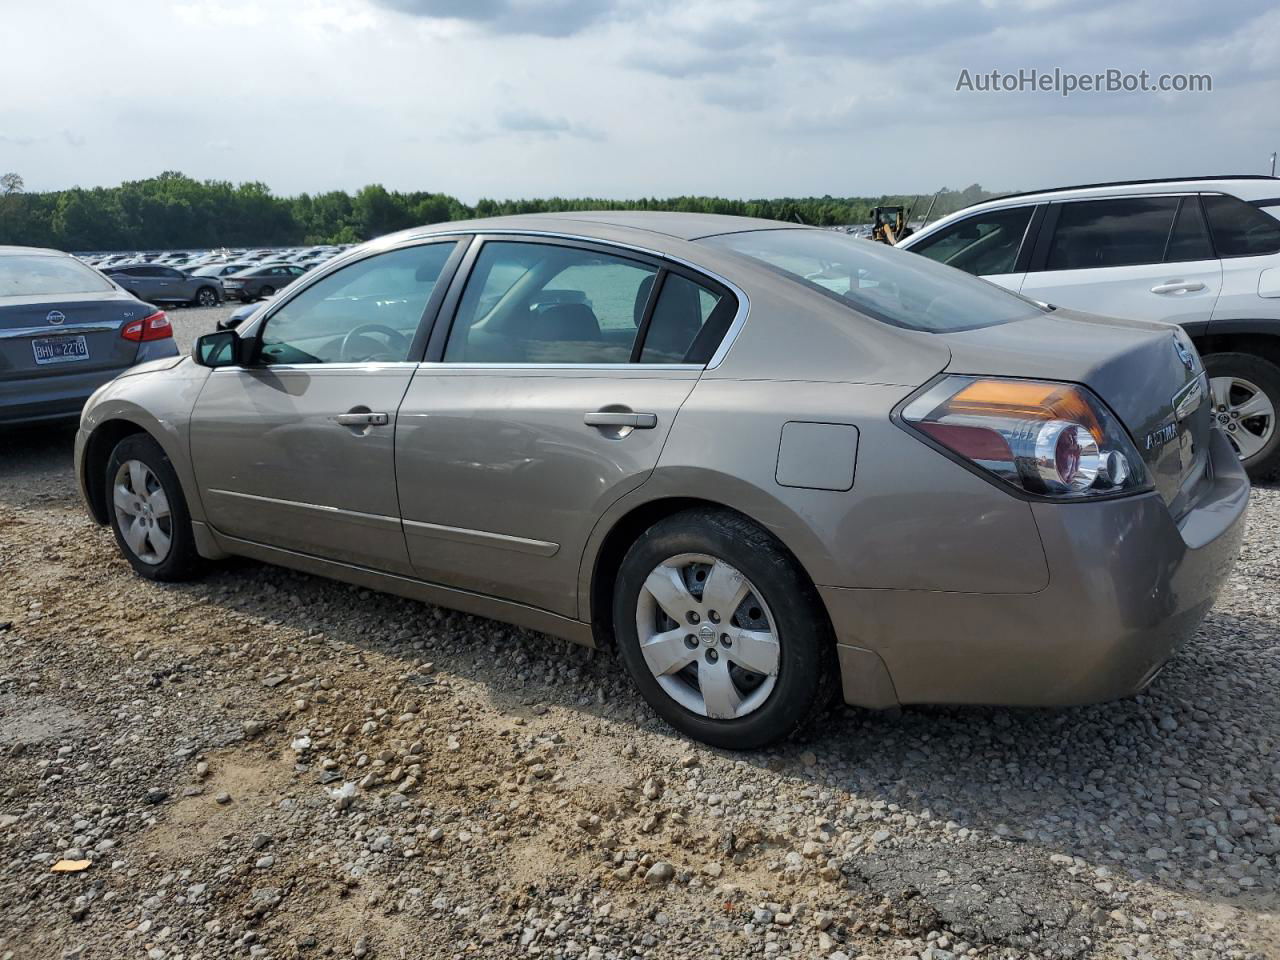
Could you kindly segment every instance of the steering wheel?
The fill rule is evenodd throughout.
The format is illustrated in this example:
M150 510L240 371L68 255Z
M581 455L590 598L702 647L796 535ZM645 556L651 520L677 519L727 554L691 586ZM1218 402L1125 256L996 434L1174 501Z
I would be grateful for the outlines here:
M397 330L380 323L366 323L358 326L349 331L343 338L340 348L340 357L343 362L358 362L369 357L363 357L357 358L350 355L353 348L360 338L366 334L377 333L386 336L388 343L388 348L407 354L410 344L410 340Z

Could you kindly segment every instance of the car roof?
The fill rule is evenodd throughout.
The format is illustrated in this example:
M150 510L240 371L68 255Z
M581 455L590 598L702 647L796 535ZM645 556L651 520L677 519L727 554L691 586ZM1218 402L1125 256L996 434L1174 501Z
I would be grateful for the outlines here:
M679 240L690 241L716 235L766 229L804 229L805 225L766 219L713 214L628 210L618 211L611 210L529 214L446 222L402 232L399 236L405 237L448 232L483 232L487 230L503 231L548 232L591 235L591 227L606 227L637 234L637 242L642 244L644 235L657 235Z
M70 257L71 255L57 249L9 245L0 245L0 256L11 255L42 255L66 257Z
M1253 201L1275 197L1280 199L1280 178L1263 175L1219 175L1214 176L1150 179L1106 182L1067 186L1008 194L970 205L966 210L971 210L981 206L1002 204L1014 200L1021 201L1062 199L1062 195L1096 196L1161 193L1191 189L1230 193L1244 200Z
M1269 200L1280 205L1280 178L1261 175L1226 175L1213 177L1197 177L1120 181L1070 186L1009 194L972 204L922 227L898 245L909 249L920 239L931 235L943 227L983 210L991 210L1068 200L1194 192L1223 193L1254 204Z

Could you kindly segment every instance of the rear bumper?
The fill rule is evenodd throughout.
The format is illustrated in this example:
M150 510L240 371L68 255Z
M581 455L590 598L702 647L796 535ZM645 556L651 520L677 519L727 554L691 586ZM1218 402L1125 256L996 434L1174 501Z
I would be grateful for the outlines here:
M1210 608L1239 555L1250 489L1248 479L1224 436L1214 430L1210 452L1216 477L1195 508L1177 524L1158 494L1087 504L1034 504L1032 508L1050 569L1050 584L1038 593L1001 595L903 590L820 588L836 629L846 701L878 708L898 703L957 703L1044 706L1078 705L1120 698L1140 691L1196 629Z
M0 424L10 425L78 417L89 396L101 386L137 364L179 354L173 338L140 343L134 362L127 367L88 371L59 370L54 372L41 371L31 376L13 380L0 381Z

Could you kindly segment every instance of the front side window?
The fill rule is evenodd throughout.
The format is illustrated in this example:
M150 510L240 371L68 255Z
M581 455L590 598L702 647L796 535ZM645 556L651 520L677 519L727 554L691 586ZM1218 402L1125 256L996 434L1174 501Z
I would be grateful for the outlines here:
M976 215L938 231L908 248L914 253L978 276L986 276L1012 273L1032 213L1033 207L1025 206L1011 209L996 210Z
M412 343L437 282L456 242L423 245L385 252L356 262L329 275L297 294L267 319L261 335L260 360L268 364L292 364L352 362L399 362L408 360Z
M986 281L969 276L909 252L832 231L780 228L719 235L697 241L743 256L805 286L821 292L874 319L899 327L934 333L943 333L989 326L1039 315L1043 310L1030 301Z
M1062 203L1045 270L1087 269L1162 263L1179 203L1178 197L1135 197Z
M34 254L0 255L0 297L15 297L106 292L114 289L110 282L96 271L69 257Z
M490 241L484 244L468 281L448 338L444 358L445 362L576 364L580 363L629 363L657 269L639 262L578 248L546 244Z
M1280 221L1259 209L1234 197L1205 194L1202 198L1218 255L1224 257L1260 256L1280 252Z

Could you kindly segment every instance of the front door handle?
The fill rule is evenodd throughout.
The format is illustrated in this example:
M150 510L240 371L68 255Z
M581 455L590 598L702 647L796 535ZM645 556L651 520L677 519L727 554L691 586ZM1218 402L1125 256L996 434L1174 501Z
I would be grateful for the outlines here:
M369 412L351 412L338 415L334 418L339 425L348 426L381 426L389 423L389 415L385 413Z
M1179 280L1170 280L1152 287L1151 292L1158 294L1175 294L1200 291L1205 289L1205 284L1197 281L1190 282Z
M657 425L657 415L653 413L619 412L610 411L587 412L583 417L586 425L598 427L631 427L637 429L654 429Z

